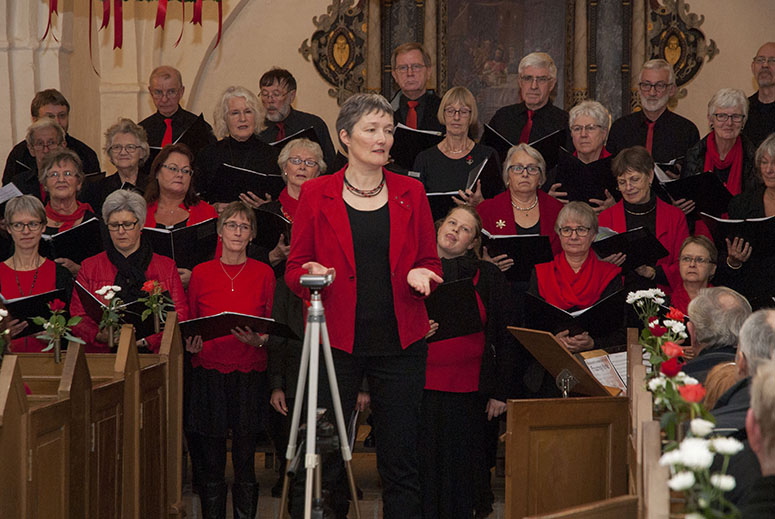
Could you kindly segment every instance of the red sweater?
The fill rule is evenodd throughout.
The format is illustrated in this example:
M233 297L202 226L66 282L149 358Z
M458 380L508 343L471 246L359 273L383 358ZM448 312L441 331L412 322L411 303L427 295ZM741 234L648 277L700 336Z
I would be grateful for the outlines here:
M273 269L265 264L248 258L247 263L239 265L224 265L217 259L196 266L193 270L188 289L189 306L192 318L214 315L226 311L230 311L262 317L271 317L275 280ZM236 371L265 371L267 366L267 354L265 348L256 348L240 341L232 335L204 342L202 351L192 357L192 364L224 373Z
M56 289L56 265L53 261L46 259L37 271L37 278L35 270L16 272L4 263L0 263L0 285L3 297L9 300L21 297L45 293ZM15 353L26 352L39 352L48 346L47 342L36 338L36 334L23 337L19 337L12 340L10 350ZM10 316L14 318L22 319L32 316ZM40 317L48 318L49 314L40 315ZM18 289L20 284L22 292Z

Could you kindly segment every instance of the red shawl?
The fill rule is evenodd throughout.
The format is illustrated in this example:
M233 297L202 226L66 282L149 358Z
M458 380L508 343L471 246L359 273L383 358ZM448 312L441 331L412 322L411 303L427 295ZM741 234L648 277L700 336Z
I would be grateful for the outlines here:
M607 285L620 273L621 269L614 264L599 260L594 253L590 253L578 273L574 272L567 260L564 252L555 256L553 261L541 264L535 265L539 292L546 302L565 310L575 307L586 308L596 303Z
M57 222L61 222L59 229L60 232L72 228L79 219L83 218L86 211L93 212L92 208L89 204L76 201L78 205L76 210L71 215L60 214L53 210L49 201L45 208L47 217L50 220Z
M742 189L742 173L743 151L741 136L738 136L733 146L723 161L720 158L716 144L715 137L715 132L712 130L707 139L707 149L705 157L704 172L712 172L717 169L722 170L730 167L728 179L725 185L727 189L733 196L739 194Z
M299 203L298 199L295 199L290 196L287 191L287 188L284 188L280 194L278 198L281 204L281 210L284 216L292 223L294 219Z

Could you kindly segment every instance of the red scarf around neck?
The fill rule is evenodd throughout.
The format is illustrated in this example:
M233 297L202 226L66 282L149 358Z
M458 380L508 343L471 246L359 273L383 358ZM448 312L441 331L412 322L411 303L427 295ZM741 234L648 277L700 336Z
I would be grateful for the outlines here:
M715 131L711 131L707 139L707 150L705 158L704 169L705 172L712 172L716 169L722 170L730 167L728 179L725 185L727 189L733 196L739 194L742 190L742 173L743 151L741 136L738 136L733 146L724 160L720 158L715 139Z
M278 198L281 204L281 208L284 215L292 224L294 219L299 203L298 199L295 199L290 196L286 188L284 188L280 194Z
M77 221L83 217L86 211L93 212L92 208L89 204L76 201L78 205L75 211L71 214L67 215L58 213L52 209L50 201L45 208L48 219L62 224L59 228L59 232L67 230L73 227Z
M564 252L560 252L551 262L535 265L539 292L546 302L565 310L575 307L586 308L596 303L606 286L620 273L621 269L612 263L600 261L593 253L589 253L579 272L574 272L567 260Z

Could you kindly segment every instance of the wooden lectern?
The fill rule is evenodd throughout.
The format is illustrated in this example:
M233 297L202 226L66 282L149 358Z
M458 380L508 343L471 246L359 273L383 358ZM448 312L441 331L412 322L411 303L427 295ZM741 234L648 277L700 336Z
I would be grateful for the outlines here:
M542 514L627 494L628 399L611 395L611 390L601 385L581 362L549 332L510 327L511 332L556 379L564 394L582 396L570 398L523 400L508 400L506 448L506 518L519 519L529 515Z

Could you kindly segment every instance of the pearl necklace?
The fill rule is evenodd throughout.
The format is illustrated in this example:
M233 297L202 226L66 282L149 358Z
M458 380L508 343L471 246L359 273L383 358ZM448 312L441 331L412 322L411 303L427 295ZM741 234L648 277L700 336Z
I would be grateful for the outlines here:
M464 147L458 150L452 149L449 143L449 141L445 140L444 143L448 154L458 154L465 153L469 150L470 146L470 142L466 141Z
M244 269L247 264L247 260L243 264L240 270L233 277L229 275L225 268L223 263L222 260L219 260L219 263L223 271L226 276L230 281L231 285L231 292L234 292L234 287L233 283L235 279L239 276Z
M528 207L524 208L519 206L512 200L511 199L511 204L513 208L519 211L523 211L526 212L531 210L536 207L538 203L538 198L536 194L536 197L532 204Z

